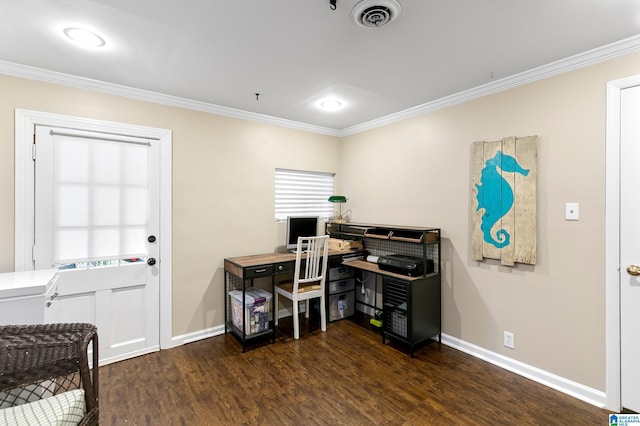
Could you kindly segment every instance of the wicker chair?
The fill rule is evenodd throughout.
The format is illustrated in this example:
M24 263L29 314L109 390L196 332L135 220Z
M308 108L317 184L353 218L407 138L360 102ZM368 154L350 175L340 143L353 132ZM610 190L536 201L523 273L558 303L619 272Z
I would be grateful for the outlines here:
M79 425L97 425L99 420L98 389L98 339L96 327L90 324L75 323L75 324L62 323L58 324L0 326L0 408L19 405L61 394L76 389L84 390L86 413ZM88 346L92 341L93 369L91 373L88 363Z

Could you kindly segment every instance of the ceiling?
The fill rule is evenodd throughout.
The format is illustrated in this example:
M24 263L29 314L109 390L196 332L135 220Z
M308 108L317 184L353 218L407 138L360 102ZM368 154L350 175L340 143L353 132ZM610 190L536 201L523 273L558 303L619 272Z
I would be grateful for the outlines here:
M338 0L334 11L327 0L0 0L0 59L7 74L8 64L24 66L81 77L85 84L103 82L238 111L256 117L270 117L339 132L478 87L497 82L584 52L632 39L635 46L640 46L640 1L632 0L400 0L401 12L394 21L380 28L365 28L354 23L350 13L359 0ZM80 48L63 39L62 28L77 25L98 31L108 43L101 49ZM326 95L341 99L343 106L339 111L323 112L317 104Z

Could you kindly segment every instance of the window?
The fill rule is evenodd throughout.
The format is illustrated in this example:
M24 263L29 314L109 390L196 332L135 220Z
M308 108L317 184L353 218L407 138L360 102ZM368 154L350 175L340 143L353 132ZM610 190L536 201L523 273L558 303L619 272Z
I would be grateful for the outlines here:
M40 178L36 183L35 192L36 209L35 224L35 240L39 255L36 260L49 267L54 266L62 269L104 267L143 261L147 253L147 237L149 233L150 179L149 163L151 146L147 139L127 138L100 133L51 128L46 126L36 126L36 140L38 158L35 164L36 175Z
M286 220L287 216L298 215L312 215L327 219L333 215L333 205L327 201L334 191L334 173L328 173L281 169L275 169L275 220Z

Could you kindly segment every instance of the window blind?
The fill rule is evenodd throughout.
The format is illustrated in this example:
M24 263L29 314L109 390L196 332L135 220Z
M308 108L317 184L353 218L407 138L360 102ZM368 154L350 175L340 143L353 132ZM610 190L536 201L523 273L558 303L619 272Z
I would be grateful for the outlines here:
M54 139L52 189L53 219L52 228L52 257L54 264L62 264L125 258L146 257L146 239L148 212L148 144L128 143L56 134Z
M334 173L313 172L283 169L275 169L275 220L286 220L287 216L301 215L318 216L322 218L330 218L333 214L333 205L327 201L334 191Z

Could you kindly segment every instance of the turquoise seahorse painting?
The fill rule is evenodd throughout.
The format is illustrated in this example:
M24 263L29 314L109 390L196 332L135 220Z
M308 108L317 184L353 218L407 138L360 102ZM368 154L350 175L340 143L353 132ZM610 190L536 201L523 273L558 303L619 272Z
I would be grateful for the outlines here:
M536 265L537 258L537 135L522 137L509 136L497 141L481 141L473 142L471 153L472 208L471 213L471 255L474 260L497 259L503 266L513 266L517 263Z
M484 209L480 227L482 231L484 241L498 248L507 247L511 241L511 235L504 229L499 229L493 236L491 231L495 224L510 211L514 203L514 192L510 185L502 176L502 172L514 172L525 176L529 175L529 170L522 167L514 157L502 153L498 150L494 157L486 161L481 172L480 184L476 184L477 192L477 211Z

